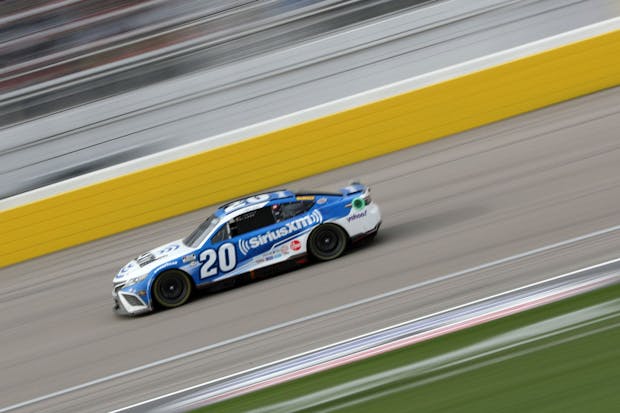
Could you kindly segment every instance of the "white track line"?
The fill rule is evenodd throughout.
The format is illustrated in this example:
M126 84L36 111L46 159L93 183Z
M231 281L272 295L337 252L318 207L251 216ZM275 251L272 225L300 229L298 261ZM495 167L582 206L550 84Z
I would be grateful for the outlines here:
M355 353L278 376L201 400L199 395L195 400L191 400L192 404L183 404L180 408L172 411L185 411L187 407L193 409L282 383L309 375L369 358L381 354L475 326L547 304L585 292L607 284L617 277L607 277L599 281L592 281L581 286L551 294L542 298L536 298L531 301L514 305L507 308L494 311L444 326L387 343ZM560 278L570 276L576 272L559 275ZM518 289L532 288L536 283ZM555 277L542 282L549 282L559 277ZM580 272L589 270L591 267L576 271ZM111 413L121 412L125 409L120 409ZM619 262L619 258L611 262ZM489 296L483 300L494 298ZM473 303L468 303L462 307L465 307ZM603 263L596 266L607 265ZM414 322L418 319L407 321ZM137 405L147 403L143 402Z
M380 392L326 409L317 411L328 413L376 399L407 390L452 377L492 365L554 347L607 331L620 327L620 323L615 323L594 330L571 336L534 347L510 353L506 355L495 357L489 360L478 363L424 379L416 382L402 385ZM287 410L287 412L294 412L299 410ZM479 358L486 356L486 354L481 354ZM501 348L497 351L505 350ZM270 409L269 411L275 411Z
M579 316L584 314L583 310L558 317L533 324L532 328L547 326L557 320L563 323L560 328L537 331L526 327L484 340L463 348L410 364L357 379L301 396L295 399L256 409L250 412L255 413L270 413L286 412L290 413L299 410L316 409L319 405L341 399L407 378L412 378L423 375L442 369L458 367L460 365L545 339L563 334L607 320L618 318L618 300L615 300L613 309L605 308L601 305L587 308L591 312L600 312L596 319L572 320L571 315Z
M408 286L352 302L336 307L262 329L233 338L165 358L130 369L73 386L32 399L5 407L0 408L1 413L30 405L113 380L179 360L255 337L278 330L356 307L385 299L403 293L486 269L495 266L565 246L620 230L620 225L610 227L541 247L452 273L429 280L412 284Z

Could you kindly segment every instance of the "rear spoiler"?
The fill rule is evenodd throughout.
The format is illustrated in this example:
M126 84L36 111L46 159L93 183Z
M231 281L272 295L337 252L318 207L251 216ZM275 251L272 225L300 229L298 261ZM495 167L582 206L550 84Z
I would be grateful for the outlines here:
M359 182L355 181L350 183L347 187L342 188L338 191L343 195L345 196L352 195L358 193L363 193L369 188Z

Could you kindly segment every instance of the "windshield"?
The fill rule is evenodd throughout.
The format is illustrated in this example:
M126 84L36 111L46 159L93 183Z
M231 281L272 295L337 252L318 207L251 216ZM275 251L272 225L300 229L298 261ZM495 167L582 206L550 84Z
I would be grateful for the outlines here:
M201 244L209 233L216 227L219 222L218 218L214 216L211 216L202 223L189 235L183 240L184 244L190 247L196 248Z

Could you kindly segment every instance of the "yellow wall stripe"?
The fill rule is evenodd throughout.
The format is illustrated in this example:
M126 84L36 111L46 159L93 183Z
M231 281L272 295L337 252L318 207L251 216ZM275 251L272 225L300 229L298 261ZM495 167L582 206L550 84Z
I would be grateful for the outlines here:
M4 266L180 214L235 197L449 135L562 101L620 84L620 30L521 59L312 121L236 143L15 208L0 213L0 226L3 235L0 241L0 265Z

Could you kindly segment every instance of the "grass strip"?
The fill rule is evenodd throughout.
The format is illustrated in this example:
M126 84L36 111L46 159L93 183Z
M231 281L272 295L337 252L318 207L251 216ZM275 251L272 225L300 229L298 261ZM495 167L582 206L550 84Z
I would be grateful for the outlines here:
M558 302L361 361L225 401L195 411L203 413L212 412L271 411L294 412L379 412L438 411L479 412L484 411L521 412L526 411L549 412L615 411L620 401L620 284Z

